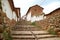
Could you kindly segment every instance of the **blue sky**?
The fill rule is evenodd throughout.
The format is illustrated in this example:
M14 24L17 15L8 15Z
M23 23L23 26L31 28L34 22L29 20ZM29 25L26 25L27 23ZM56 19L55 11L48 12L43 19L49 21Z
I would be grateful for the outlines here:
M46 0L41 4L45 6L51 3L56 2L60 2L60 0Z
M46 14L47 14L56 9L59 7L60 7L60 0L13 0L14 2L15 7L20 7L21 9L20 13L21 11L21 16L25 15L29 8L30 7L37 4L44 8L43 12Z

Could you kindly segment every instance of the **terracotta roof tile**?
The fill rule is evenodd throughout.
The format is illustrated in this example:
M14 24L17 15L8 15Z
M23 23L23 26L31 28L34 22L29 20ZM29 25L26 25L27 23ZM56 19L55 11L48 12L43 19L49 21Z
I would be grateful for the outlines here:
M14 10L16 12L16 16L19 17L20 13L20 8L16 8L15 9L13 0L8 0L9 3L13 12Z

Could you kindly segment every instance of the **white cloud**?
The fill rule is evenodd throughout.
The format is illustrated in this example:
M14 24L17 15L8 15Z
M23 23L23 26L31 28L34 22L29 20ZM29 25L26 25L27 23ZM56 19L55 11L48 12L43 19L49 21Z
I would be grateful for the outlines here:
M57 8L59 8L60 7L60 3L58 2L55 2L51 3L45 6L44 9L45 14L47 14L51 12Z

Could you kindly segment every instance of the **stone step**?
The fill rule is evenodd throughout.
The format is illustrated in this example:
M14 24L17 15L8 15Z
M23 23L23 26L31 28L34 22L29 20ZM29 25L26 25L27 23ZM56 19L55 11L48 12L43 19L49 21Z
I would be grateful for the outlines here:
M17 25L14 27L34 27L36 26L30 25Z
M36 37L33 35L22 35L24 36L20 35L19 36L17 35L12 35L12 38L19 38L17 39L22 38L32 38L32 39ZM57 37L59 36L53 35L36 35L36 36L38 39L43 38L48 38Z
M35 31L40 31L42 29L39 27L15 27L11 29L13 30L17 31L15 30L20 31L30 31L28 30Z
M45 38L50 38L59 37L57 35L53 35L50 34L46 35L36 35L38 39Z
M41 39L37 39L40 40L60 40L60 37L55 37L53 38L46 38L42 39L44 38Z
M53 40L54 40L54 38L58 38L59 36L56 35L51 35L51 34L49 34L47 31L32 31L34 33L34 35L31 33L31 31L13 31L11 32L13 40L37 40L36 37L38 38L38 40L44 40L45 39L45 40L49 40L51 38L52 39L53 38ZM36 35L34 36L34 35ZM37 36L35 37L35 36Z
M13 30L17 31L15 30L19 31L17 30L22 31L30 31L28 30L35 31L40 31L41 29L41 27L37 27L32 25L17 25L13 27L12 26L12 30Z
M36 39L32 39L30 38L31 39L26 39L22 38L23 39L12 39L15 40L34 40Z
M12 34L12 38L13 38L13 40L37 40L35 37L36 36L38 38L38 40L52 40L53 39L53 40L59 40L59 39L57 35L52 35L48 33L47 31L42 31L42 30L40 30L41 28L38 28L39 27L31 26L31 25L16 25L15 27L13 27L11 34ZM58 39L55 39L55 38L58 38ZM34 33L32 34L32 32ZM34 35L36 35L34 36ZM34 34L34 35L33 34Z
M12 31L11 34L15 35L13 34L18 35L25 35L23 34L27 35L31 35L32 34L31 31ZM46 31L32 31L33 33L37 35L38 34L39 35L50 34Z
M22 38L35 38L33 35L29 36L22 36L12 35L12 38L19 38L17 39Z
M39 39L39 38L51 38L51 37L59 37L57 35L51 35L47 32L46 31L32 31L35 34L33 35L30 31L12 31L12 36L13 38L20 39L20 38L30 38L30 39L34 39L35 37L36 36ZM34 35L36 35L34 36Z
M60 40L60 37L55 37L53 38L47 38L41 39L43 38L37 40ZM12 39L15 40L36 40L33 38L34 39L29 38L31 39L27 38L29 39L23 38L19 39Z

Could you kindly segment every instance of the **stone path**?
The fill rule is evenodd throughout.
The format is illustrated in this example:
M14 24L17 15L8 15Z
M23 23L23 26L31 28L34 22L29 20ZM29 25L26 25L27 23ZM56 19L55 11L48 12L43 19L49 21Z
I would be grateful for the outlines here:
M57 35L52 35L48 33L47 31L42 31L42 30L39 30L38 28L36 29L36 28L34 29L34 26L29 26L27 27L27 25L25 26L24 24L22 27L23 27L22 29L21 26L16 26L15 29L13 29L13 31L11 32L13 40L59 40L60 39L60 37L57 36ZM24 30L24 28L26 28L27 27L27 29ZM15 29L17 29L15 30ZM31 28L30 27L31 27ZM29 29L30 28L30 29ZM21 29L21 30L20 30ZM38 29L38 30L37 29Z

